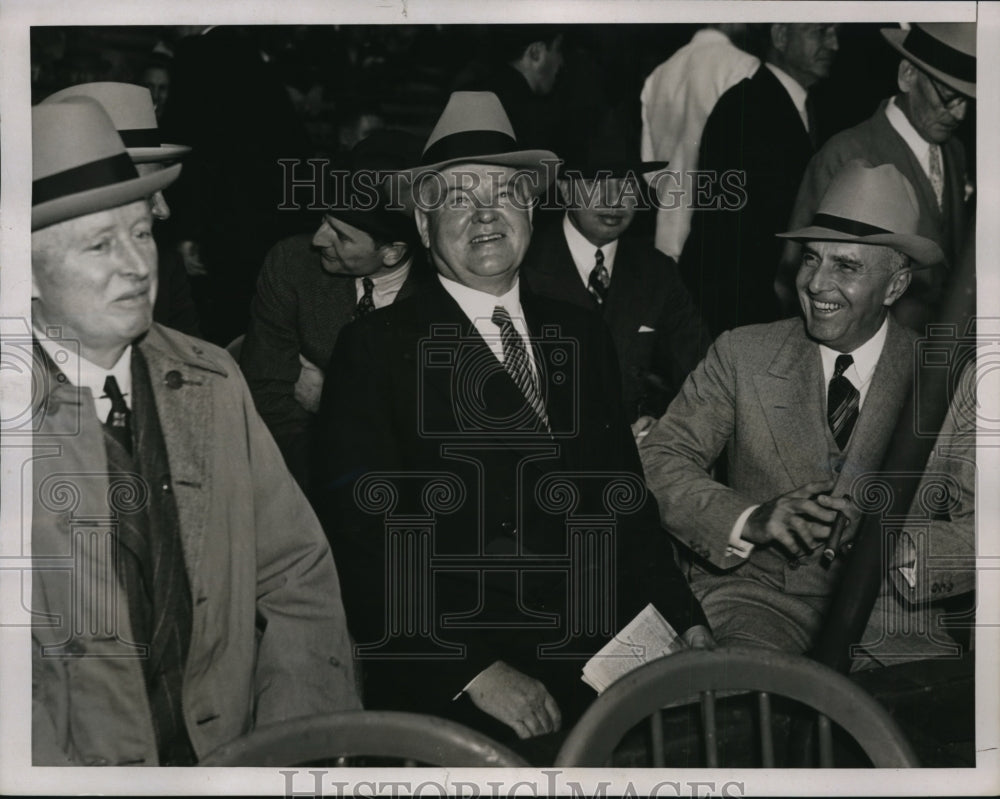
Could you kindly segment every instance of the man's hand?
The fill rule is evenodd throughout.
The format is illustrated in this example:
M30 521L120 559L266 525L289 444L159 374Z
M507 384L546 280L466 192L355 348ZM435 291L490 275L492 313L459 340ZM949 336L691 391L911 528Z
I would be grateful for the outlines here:
M639 417L636 421L631 424L632 435L638 444L650 431L652 427L657 421L654 416L644 415Z
M468 687L467 693L477 708L511 727L520 738L524 739L560 730L561 722L561 713L556 703L541 682L524 674L501 661L496 661L478 675Z
M716 648L717 644L709 629L702 625L694 625L684 632L681 637L688 648L712 650Z
M742 538L756 545L762 545L776 542L797 557L816 548L819 542L828 537L838 510L843 511L854 523L859 515L848 499L831 497L827 493L834 485L826 481L817 481L802 486L761 505L751 513L741 533Z

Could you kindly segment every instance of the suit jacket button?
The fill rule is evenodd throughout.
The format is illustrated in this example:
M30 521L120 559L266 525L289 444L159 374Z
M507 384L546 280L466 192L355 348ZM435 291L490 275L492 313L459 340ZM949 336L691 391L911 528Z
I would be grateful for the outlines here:
M176 370L170 370L165 376L165 382L168 387L175 390L180 388L183 386L184 382L182 374Z

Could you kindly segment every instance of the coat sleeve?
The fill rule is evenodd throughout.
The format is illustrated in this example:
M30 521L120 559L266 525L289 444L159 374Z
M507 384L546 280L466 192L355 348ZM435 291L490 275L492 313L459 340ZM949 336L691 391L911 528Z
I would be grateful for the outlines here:
M726 553L730 531L741 513L756 502L714 480L709 472L734 433L736 408L736 375L731 333L723 333L709 349L705 358L684 383L680 393L642 442L640 452L647 482L658 503L663 526L683 545L720 568L732 568L743 563L741 558Z
M257 561L256 614L260 637L255 674L255 725L326 712L360 708L353 672L352 654L337 572L331 552L312 508L282 461L281 454L254 408L244 383L244 404L254 503L255 536Z
M284 243L279 243L267 254L258 280L256 293L251 305L249 326L240 355L240 365L259 413L274 437L293 474L304 481L308 429L311 416L295 399L295 385L301 370L299 337L295 288L288 279Z

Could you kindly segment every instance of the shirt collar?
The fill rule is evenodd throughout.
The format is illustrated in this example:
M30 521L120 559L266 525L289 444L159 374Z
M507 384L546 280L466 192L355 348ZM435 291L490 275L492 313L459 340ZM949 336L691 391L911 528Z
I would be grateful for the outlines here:
M929 152L930 144L922 138L896 102L896 98L892 97L888 102L885 109L886 116L890 124L901 137L917 158L925 172L929 172Z
M888 314L877 332L867 341L851 353L854 361L852 368L856 370L858 381L855 386L859 389L869 383L877 364L886 341L889 321ZM826 379L828 383L834 373L836 359L841 353L820 343L819 347Z
M405 281L409 273L412 259L405 261L404 264L382 274L371 278L376 289L389 290L393 288L400 287ZM356 279L360 282L363 278Z
M503 305L512 317L520 318L524 316L519 297L519 279L515 278L512 288L502 296L497 296L471 288L438 273L438 278L444 288L457 303L468 318L474 323L478 319L490 320L497 305Z
M783 70L771 63L766 63L767 68L771 71L783 86L800 114L805 112L805 106L808 93L796 80Z
M39 344L73 386L80 388L88 388L96 401L104 396L104 382L109 375L115 378L128 406L132 407L131 394L131 357L132 345L128 345L118 360L109 370L93 363L57 341L46 336L36 328L34 334Z
M619 240L617 239L599 248L590 242L575 227L570 220L568 212L563 218L563 232L572 258L586 286L588 282L590 273L593 269L596 261L596 251L600 248L604 256L604 264L610 277L613 268Z

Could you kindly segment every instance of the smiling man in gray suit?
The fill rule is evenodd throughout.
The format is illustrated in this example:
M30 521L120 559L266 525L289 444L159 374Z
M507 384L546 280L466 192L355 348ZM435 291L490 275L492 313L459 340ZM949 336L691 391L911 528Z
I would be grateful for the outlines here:
M822 625L827 604L843 569L843 557L824 564L821 552L839 510L853 521L842 540L849 541L859 515L846 496L855 478L879 468L911 381L913 336L894 322L887 311L909 286L911 269L931 263L941 255L938 245L916 234L920 215L914 189L892 164L872 168L857 161L847 164L831 184L810 226L784 235L805 244L795 285L804 317L735 329L720 336L640 448L647 481L658 500L663 524L694 556L692 584L720 643L737 643L803 653L811 646ZM726 448L729 483L715 482L709 471Z

